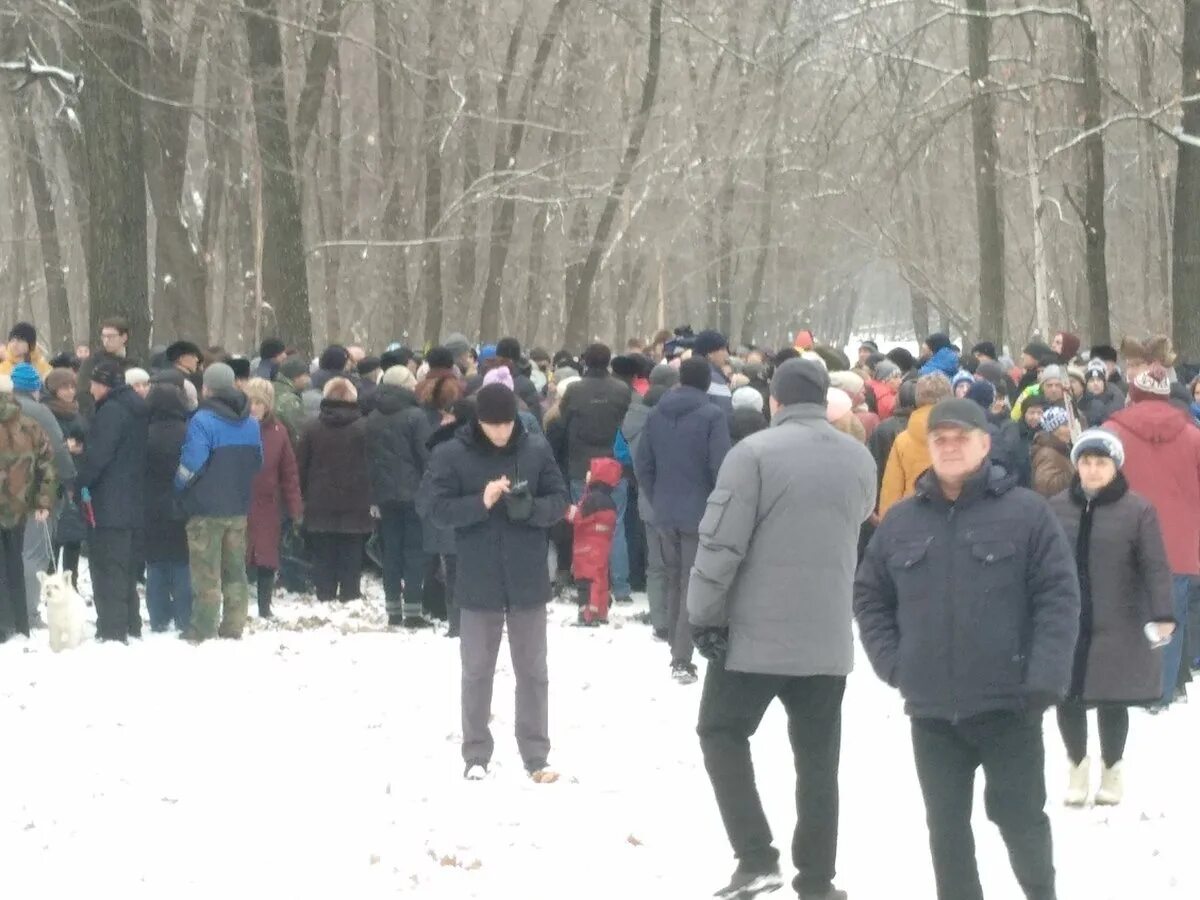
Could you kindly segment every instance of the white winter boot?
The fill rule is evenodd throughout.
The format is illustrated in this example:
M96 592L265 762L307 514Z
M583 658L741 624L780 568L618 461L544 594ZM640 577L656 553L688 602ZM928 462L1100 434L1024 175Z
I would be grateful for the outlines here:
M1094 800L1097 805L1114 806L1121 803L1123 796L1123 786L1122 763L1118 762L1111 767L1105 767L1102 772L1101 785Z
M1090 786L1090 763L1088 758L1084 758L1077 766L1072 766L1069 771L1069 783L1064 799L1065 805L1072 807L1083 807L1087 802Z

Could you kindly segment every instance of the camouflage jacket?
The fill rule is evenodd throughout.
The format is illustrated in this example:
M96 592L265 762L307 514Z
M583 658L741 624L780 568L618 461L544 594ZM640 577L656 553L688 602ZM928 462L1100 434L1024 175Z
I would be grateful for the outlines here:
M0 528L10 529L18 526L35 509L53 510L55 494L54 456L49 439L40 425L30 417L23 415L20 407L11 394L0 394Z
M274 414L285 427L294 449L297 445L304 422L304 415L300 395L291 380L282 375L277 375L274 381L275 393Z

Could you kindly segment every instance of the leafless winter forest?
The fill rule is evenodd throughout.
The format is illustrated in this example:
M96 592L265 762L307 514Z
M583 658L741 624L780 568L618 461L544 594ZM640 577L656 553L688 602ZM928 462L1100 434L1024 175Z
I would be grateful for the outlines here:
M1097 342L1171 328L1183 357L1200 362L1200 6L1186 0L262 0L4 0L0 20L0 322L32 319L53 351L87 337L106 314L129 317L135 354L178 337L246 349L268 334L308 347L331 340L426 344L457 330L485 340L512 333L530 345L580 347L593 336L615 342L683 322L720 328L739 342L777 345L802 325L834 343L855 332L901 338L947 326L958 336L1019 342L1064 327Z

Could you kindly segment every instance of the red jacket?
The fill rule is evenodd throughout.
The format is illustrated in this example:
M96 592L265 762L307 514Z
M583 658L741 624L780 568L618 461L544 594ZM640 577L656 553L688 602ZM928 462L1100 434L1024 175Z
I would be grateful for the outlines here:
M1132 490L1148 499L1154 506L1161 524L1172 574L1180 575L1200 575L1200 431L1191 422L1187 414L1164 401L1144 400L1117 412L1107 420L1104 427L1119 436L1125 447L1125 463L1122 470Z
M292 520L300 519L302 511L301 498L296 461L287 430L272 414L260 423L264 463L252 482L252 500L248 518L247 537L247 564L278 570L281 523L281 507L285 507Z
M868 382L872 389L876 400L876 410L880 421L890 418L893 414L898 400L897 392L889 383L872 380Z

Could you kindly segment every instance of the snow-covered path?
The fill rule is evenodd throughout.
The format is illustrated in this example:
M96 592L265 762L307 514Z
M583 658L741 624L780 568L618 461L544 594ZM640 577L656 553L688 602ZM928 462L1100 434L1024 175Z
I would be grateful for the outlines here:
M52 655L42 632L0 646L0 744L4 761L0 802L0 867L6 895L28 898L110 895L125 898L299 897L546 898L704 898L725 881L733 867L693 732L701 686L679 687L668 678L668 653L627 608L615 610L613 626L597 631L570 628L574 607L553 606L550 643L552 763L565 777L555 786L527 782L512 740L512 673L503 648L494 709L497 752L490 780L464 783L459 752L457 643L439 633L388 633L375 586L370 600L335 609L291 598L278 603L279 623L253 626L242 643L215 641L194 649L171 636L153 635L128 647L87 644L76 652ZM1193 704L1157 718L1135 712L1128 754L1127 802L1116 810L1065 811L1060 804L1066 768L1052 718L1047 718L1048 769L1062 900L1173 900L1200 896L1195 825L1200 789L1192 760L1200 746L1200 708ZM922 809L900 700L860 663L847 692L844 726L839 884L856 900L933 897ZM786 859L793 822L791 762L782 712L775 706L754 743L759 787ZM985 820L980 799L975 818L982 874L989 900L1020 898L997 833Z

